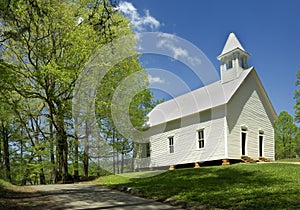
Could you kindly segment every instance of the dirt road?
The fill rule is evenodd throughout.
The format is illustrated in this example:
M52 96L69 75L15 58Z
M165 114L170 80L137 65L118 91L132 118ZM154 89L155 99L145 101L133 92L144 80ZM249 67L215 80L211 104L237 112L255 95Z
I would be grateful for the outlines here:
M137 197L125 193L89 184L67 184L65 185L45 185L31 186L30 189L34 189L23 193L13 193L9 196L1 195L0 209L31 209L35 210L50 209L59 209L63 210L70 209L103 209L126 210L137 209L135 210L144 209L176 209L174 207L161 203Z

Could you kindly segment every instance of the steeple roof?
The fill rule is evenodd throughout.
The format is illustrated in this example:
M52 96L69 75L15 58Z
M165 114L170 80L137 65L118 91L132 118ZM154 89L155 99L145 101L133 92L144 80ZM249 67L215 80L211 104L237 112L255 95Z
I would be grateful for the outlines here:
M220 56L225 54L233 50L238 48L243 51L245 51L241 44L233 32L232 31L229 35L225 45L222 52Z

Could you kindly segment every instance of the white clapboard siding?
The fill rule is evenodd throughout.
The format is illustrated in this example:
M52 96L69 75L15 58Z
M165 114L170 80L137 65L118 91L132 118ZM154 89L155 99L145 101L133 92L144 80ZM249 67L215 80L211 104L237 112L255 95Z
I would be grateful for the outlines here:
M259 132L263 130L263 157L274 160L274 132L273 123L276 117L276 114L260 81L254 69L245 70L242 78L224 84L224 91L230 95L228 102L222 105L216 106L199 112L150 127L139 139L143 139L142 143L150 142L151 150L150 161L145 161L140 165L152 167L164 166L223 159L227 158L232 159L240 159L242 154L241 143L241 126L247 127L246 155L254 159L259 159ZM205 144L204 148L199 149L197 131L204 128ZM174 139L174 153L170 153L169 148L169 139L172 135ZM238 88L234 87L238 84ZM145 153L141 156L145 157Z
M205 111L201 113L183 118L182 119L179 127L168 131L150 136L151 152L151 167L160 166L173 165L196 162L202 162L211 160L222 159L225 155L225 149L224 138L225 132L224 128L225 114L225 105L211 109L209 112ZM204 148L198 149L198 138L197 131L200 129L204 129L205 139L204 137L205 144ZM174 153L170 153L169 148L169 142L168 138L173 136L174 140ZM171 128L177 127L173 125ZM207 116L208 112L210 116Z
M245 80L244 82L232 98L227 105L227 130L228 136L227 140L228 146L228 158L233 159L239 159L242 153L241 148L241 126L247 127L246 150L246 155L254 159L259 159L259 132L260 130L264 132L263 136L264 140L263 147L263 156L274 161L274 133L272 113L267 110L270 110L267 97L255 72L253 71Z

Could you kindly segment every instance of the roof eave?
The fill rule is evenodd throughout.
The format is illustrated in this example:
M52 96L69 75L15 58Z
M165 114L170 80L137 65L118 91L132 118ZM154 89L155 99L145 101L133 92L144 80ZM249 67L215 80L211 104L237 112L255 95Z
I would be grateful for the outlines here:
M235 51L238 51L244 54L245 54L246 57L250 57L250 54L247 52L238 47L236 48L235 48L225 53L221 54L218 56L217 57L218 60L222 60L221 59L229 54L231 54Z

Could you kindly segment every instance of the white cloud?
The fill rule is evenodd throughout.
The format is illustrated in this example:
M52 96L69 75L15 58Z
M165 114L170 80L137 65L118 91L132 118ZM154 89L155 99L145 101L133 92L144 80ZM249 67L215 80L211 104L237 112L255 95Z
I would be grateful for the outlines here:
M133 25L135 30L138 31L145 31L148 29L153 30L151 31L158 29L161 23L152 16L150 14L149 10L145 10L145 13L142 17L137 10L133 5L134 4L125 1L121 1L119 4L118 9L120 11L127 17L131 20L131 22Z
M179 46L176 46L179 44L175 44L179 41L176 39L175 39L173 35L166 35L162 36L162 35L159 37L163 38L157 43L157 47L160 48L166 49L170 51L173 59L178 60L185 60L189 63L194 66L201 64L201 60L194 56L190 55L189 51Z
M158 83L162 84L165 83L165 80L164 80L159 77L152 77L150 74L148 77L150 83Z
M187 51L179 47L175 47L171 48L174 54L174 58L177 59L180 57L188 57L189 55Z
M189 63L190 63L194 66L201 64L201 60L196 57L188 57L188 59Z
M176 40L176 36L173 34L164 33L160 33L159 35L158 33L158 37L162 38L173 39L171 40Z

